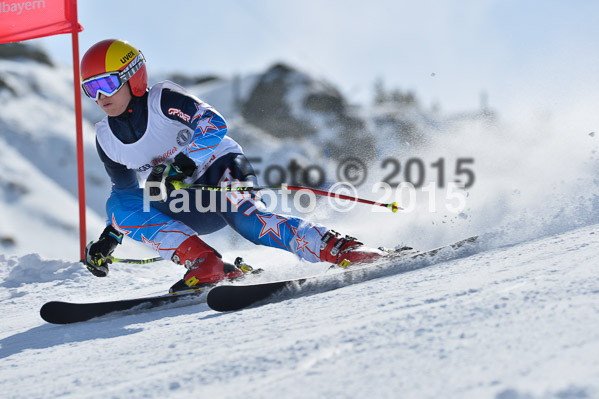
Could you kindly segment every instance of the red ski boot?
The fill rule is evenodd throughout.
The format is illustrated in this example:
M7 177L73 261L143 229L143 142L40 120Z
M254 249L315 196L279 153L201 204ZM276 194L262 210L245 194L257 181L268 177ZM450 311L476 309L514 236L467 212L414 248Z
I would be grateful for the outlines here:
M351 264L360 263L366 263L373 262L382 257L388 255L388 253L378 249L370 248L366 247L356 239L349 236L341 237L339 233L331 230L324 235L321 243L320 258L323 261L329 262L345 268Z
M172 257L172 261L178 264L185 266L188 270L184 276L183 280L188 287L193 287L215 283L224 279L230 279L238 277L244 274L243 271L229 264L223 262L219 253L201 240L198 236L192 236L184 241L176 250Z

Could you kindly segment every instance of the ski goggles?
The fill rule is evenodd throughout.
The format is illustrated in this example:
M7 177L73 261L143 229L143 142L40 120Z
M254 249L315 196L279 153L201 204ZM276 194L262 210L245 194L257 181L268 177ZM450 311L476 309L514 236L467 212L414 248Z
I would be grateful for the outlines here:
M145 64L145 59L140 50L138 54L133 60L123 71L110 72L94 76L83 81L81 85L84 92L87 96L93 99L98 100L100 92L101 93L108 97L112 96Z

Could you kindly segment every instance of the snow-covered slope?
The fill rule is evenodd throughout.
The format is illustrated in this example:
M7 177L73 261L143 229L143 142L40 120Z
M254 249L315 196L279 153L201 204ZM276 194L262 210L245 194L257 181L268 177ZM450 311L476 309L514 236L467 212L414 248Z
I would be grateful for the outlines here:
M144 278L131 267L119 267L108 279L94 279L70 262L44 260L32 255L19 258L0 257L0 307L3 320L0 336L0 385L6 398L206 397L235 398L375 397L380 398L590 398L599 396L599 330L599 261L599 226L595 225L522 244L479 252L471 256L404 273L394 274L322 293L318 293L233 313L215 313L203 303L136 314L116 315L68 326L45 325L36 312L45 301L53 299L84 300L128 297L165 290L167 280L176 278L167 264L156 267L152 278Z
M302 216L360 239L370 246L407 244L423 250L476 234L484 237L475 255L410 272L384 275L359 284L231 314L216 314L203 305L170 307L146 313L113 316L73 326L46 326L38 316L39 307L48 300L90 301L162 294L184 271L167 261L143 266L114 264L107 279L95 279L76 261L78 240L72 97L69 70L25 59L0 59L0 371L1 397L186 397L202 395L225 397L437 397L510 399L599 397L598 272L599 164L596 128L582 117L523 115L523 121L509 123L486 114L443 116L410 107L383 106L356 108L331 95L335 90L291 71L291 94L279 93L302 126L319 126L309 138L273 135L259 119L254 125L239 113L239 103L247 100L260 76L212 81L189 89L227 114L231 134L251 157L263 157L255 166L263 174L270 164L286 168L290 159L323 167L327 183L334 183L345 153L326 154L321 140L345 142L345 134L326 125L337 118L301 107L312 97L340 109L336 117L364 121L364 134L371 134L374 156L364 160L368 176L355 194L385 203L396 200L408 210L394 214L359 205L348 211L336 211L322 199L314 211ZM205 239L228 259L242 255L248 263L265 268L264 281L322 273L327 265L302 263L289 253L255 246L226 229ZM109 184L93 146L93 123L101 117L92 103L84 100L89 239L96 237L103 227ZM382 180L394 183L417 177L420 164L425 175L422 190L373 189ZM114 255L128 257L153 256L147 248L126 241ZM468 177L465 168L472 173L472 187L449 192L448 183Z
M1 190L0 195L0 213L2 220L0 224L0 236L5 242L4 246L28 249L38 248L34 251L56 257L68 257L68 254L77 254L78 246L75 239L78 235L79 227L79 218L77 210L78 206L76 199L64 188L58 185L21 155L19 151L7 142L4 138L0 138L0 167L3 171L0 181ZM95 214L91 212L88 216L88 227L91 232L103 229L104 221Z
M0 246L0 252L21 254L35 252L56 257L78 255L78 218L75 137L75 121L73 109L72 79L68 69L39 63L29 59L0 59L0 80L5 84L0 92L0 151L2 155L0 162L3 172L0 181L5 200L0 203L0 233L5 239ZM103 207L111 186L95 151L92 125L84 119L84 136L86 164L86 186L90 235L95 235L104 222Z

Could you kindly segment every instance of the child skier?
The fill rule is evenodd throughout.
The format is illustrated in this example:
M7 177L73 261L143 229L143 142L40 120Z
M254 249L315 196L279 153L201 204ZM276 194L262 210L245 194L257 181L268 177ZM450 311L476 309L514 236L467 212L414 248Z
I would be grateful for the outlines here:
M243 275L244 271L223 262L219 253L197 236L215 232L227 224L253 243L287 250L310 262L322 261L344 265L351 263L372 261L386 254L382 251L365 247L355 239L347 236L343 237L321 225L311 223L300 218L267 212L263 204L248 194L242 195L229 193L226 207L209 212L201 212L190 207L188 212L174 212L169 205L175 196L164 201L151 201L149 209L144 210L144 191L137 182L145 180L153 199L160 193L159 184L171 191L177 182L220 186L237 182L258 183L253 169L237 143L226 135L227 127L225 120L215 109L171 82L163 81L149 88L145 59L141 52L126 41L111 39L98 42L87 51L81 61L82 87L86 95L94 100L107 116L96 125L96 146L113 186L106 205L108 224L98 240L89 243L85 251L85 263L90 272L99 277L107 276L110 255L125 236L149 245L163 257L187 268L183 280L189 288ZM189 203L208 207L212 198L207 191L188 189Z

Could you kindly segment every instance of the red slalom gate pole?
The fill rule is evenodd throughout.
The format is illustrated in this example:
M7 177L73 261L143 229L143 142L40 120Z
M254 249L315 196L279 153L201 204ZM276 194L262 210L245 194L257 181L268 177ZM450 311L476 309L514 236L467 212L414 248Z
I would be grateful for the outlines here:
M81 90L79 84L80 80L79 61L79 53L78 32L74 31L72 34L73 70L74 84L76 123L76 142L77 164L78 186L79 208L80 232L80 259L85 259L86 235L86 209L85 186L84 156L82 118L81 101Z

